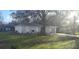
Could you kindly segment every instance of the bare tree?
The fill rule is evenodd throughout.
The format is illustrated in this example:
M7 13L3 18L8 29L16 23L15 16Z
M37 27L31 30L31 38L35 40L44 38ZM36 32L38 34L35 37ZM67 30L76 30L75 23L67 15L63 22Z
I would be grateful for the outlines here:
M59 31L60 26L61 28L62 23L66 17L68 13L68 11L58 10L18 10L10 15L12 16L12 17L19 22L26 22L27 23L33 19L33 21L31 22L35 23L39 24L38 23L43 26L41 28L41 33L42 35L46 35L46 31L45 30L46 26L50 24L51 25L59 27L57 29L58 33ZM54 15L52 14L51 16L47 14L49 14L50 13L56 13ZM48 17L48 21L47 19Z

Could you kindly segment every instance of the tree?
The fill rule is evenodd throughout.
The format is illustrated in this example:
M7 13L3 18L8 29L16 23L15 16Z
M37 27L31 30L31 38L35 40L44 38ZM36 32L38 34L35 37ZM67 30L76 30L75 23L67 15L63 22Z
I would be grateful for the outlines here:
M77 29L76 30L77 26L77 22L76 22L78 18L78 16L73 16L71 27L72 34L76 35L75 34Z
M70 16L71 16L69 20L70 20L70 22L68 26L70 27L71 34L75 34L76 33L78 29L77 30L78 23L78 21L77 23L79 16L78 18L79 14L78 16L79 12L79 11L74 10L70 12Z
M17 11L15 12L17 13L13 13L11 14L12 18L16 19L18 22L26 21L26 23L27 23L33 19L32 23L33 22L36 23L40 23L42 26L41 30L41 34L45 35L45 23L46 25L45 21L46 19L45 18L47 14L46 15L46 10L20 10L22 11L19 10Z
M52 10L17 10L16 12L11 14L12 17L18 22L32 23L32 22L37 24L41 24L42 25L41 30L41 34L45 35L47 33L45 31L46 25L50 25L48 24L55 26L59 27L58 28L57 32L58 31L59 31L60 26L61 26L63 21L67 15L68 11ZM49 13L54 13L56 14L52 14L50 17ZM47 19L48 19L48 20L47 21Z
M41 22L42 27L41 28L41 33L42 35L46 35L45 29L46 27L46 18L47 14L48 14L46 10L41 10L42 18L41 16L41 20L42 24Z
M52 25L57 26L57 32L60 32L61 27L66 25L67 21L67 16L69 15L70 11L64 10L54 10L50 13L53 13L53 15L48 15L47 20L48 23Z
M33 22L34 21L39 18L36 16L40 16L39 10L18 10L15 12L11 13L12 18L16 20L14 21L20 22L25 20L27 22L31 21L33 18Z

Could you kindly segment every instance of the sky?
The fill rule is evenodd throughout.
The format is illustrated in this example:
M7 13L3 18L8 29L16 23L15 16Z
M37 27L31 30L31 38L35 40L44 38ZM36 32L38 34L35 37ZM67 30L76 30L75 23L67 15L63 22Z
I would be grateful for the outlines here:
M3 21L4 23L8 23L12 21L13 20L10 16L10 14L14 11L8 10L0 10L0 11L4 18Z

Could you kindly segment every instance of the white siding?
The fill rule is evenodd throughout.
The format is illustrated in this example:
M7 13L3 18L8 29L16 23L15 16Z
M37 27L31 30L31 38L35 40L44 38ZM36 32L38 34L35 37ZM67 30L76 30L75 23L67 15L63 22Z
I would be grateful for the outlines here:
M41 26L26 26L18 25L16 26L15 27L15 31L17 31L19 33L39 33L41 30ZM55 33L56 33L56 27L54 26L46 26L46 30L45 30L47 34L51 35Z
M20 26L15 26L15 31L20 32L18 33L22 33L22 27Z
M55 34L56 32L56 27L54 26L46 26L46 33L49 34Z
M20 33L36 33L40 32L41 28L40 26L26 26L19 25L15 26L15 31L19 32Z

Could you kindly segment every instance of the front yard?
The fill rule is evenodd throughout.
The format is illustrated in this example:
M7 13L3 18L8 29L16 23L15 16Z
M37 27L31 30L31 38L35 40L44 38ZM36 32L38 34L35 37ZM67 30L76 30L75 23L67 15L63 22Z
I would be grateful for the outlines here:
M12 48L17 49L62 49L67 48L68 49L75 48L79 48L79 40L74 38L62 38L56 35L48 36L32 35L28 35L20 34L14 34L2 32L0 32L0 48L9 48L14 49Z

